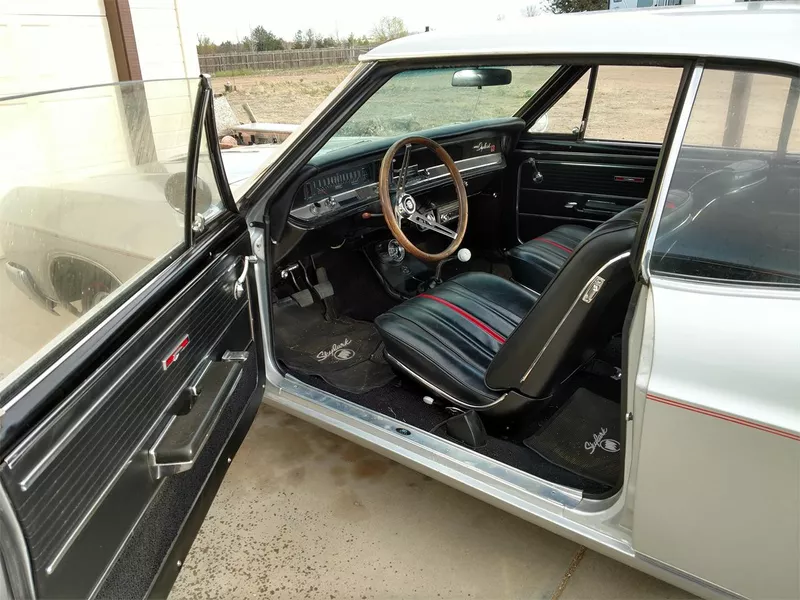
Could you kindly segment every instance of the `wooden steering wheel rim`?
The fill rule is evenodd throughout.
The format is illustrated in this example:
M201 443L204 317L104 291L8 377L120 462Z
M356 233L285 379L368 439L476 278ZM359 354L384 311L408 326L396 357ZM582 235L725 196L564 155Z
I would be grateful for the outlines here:
M389 228L391 233L404 249L414 256L424 261L435 262L445 259L454 253L462 243L466 232L468 213L467 195L464 183L457 166L445 149L435 141L421 136L410 136L395 142L387 151L382 161L379 174L379 194L382 212ZM392 162L398 150L410 144L416 144L424 146L432 150L447 168L453 179L456 190L459 207L459 220L455 238L447 248L441 252L434 254L424 252L414 245L403 232L397 219L392 204L390 192L390 184L392 180Z

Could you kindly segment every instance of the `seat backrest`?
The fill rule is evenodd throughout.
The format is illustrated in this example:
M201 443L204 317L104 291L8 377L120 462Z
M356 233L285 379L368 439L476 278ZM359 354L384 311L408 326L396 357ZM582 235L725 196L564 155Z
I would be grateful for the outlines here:
M608 328L621 327L621 320L609 314L609 308L618 308L621 294L631 294L633 283L633 273L629 259L636 231L644 209L644 201L615 216L593 231L575 250L544 291L534 306L505 342L490 364L485 377L486 386L498 390L514 389L529 397L542 398L549 394L553 385L579 365L583 354L595 336L602 336ZM628 302L622 301L623 316ZM609 335L617 332L608 330Z

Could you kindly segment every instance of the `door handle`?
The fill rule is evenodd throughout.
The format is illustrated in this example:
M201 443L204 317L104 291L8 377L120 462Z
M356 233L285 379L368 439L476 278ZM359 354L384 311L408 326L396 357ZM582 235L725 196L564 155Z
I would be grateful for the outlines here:
M256 256L243 256L244 264L243 271L234 284L234 297L237 301L244 295L245 287L245 283L249 268L249 264L257 262Z
M231 394L235 391L243 372L243 356L246 360L248 353L236 353L233 359L204 363L190 380L184 393L192 397L190 406L179 400L175 410L164 429L147 453L147 461L152 477L157 480L168 476L187 471L192 468L215 427Z

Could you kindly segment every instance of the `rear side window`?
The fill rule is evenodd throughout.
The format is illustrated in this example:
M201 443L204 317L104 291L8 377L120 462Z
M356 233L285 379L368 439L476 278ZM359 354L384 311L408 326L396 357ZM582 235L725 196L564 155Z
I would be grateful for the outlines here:
M800 87L799 78L707 69L703 75L673 176L666 204L658 229L650 266L652 272L693 278L747 284L800 286L800 117L796 108Z

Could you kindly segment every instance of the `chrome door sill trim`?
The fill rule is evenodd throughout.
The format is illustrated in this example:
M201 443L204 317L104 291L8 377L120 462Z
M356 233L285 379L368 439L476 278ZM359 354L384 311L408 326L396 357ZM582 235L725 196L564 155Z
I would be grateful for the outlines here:
M404 422L382 414L318 389L287 374L278 390L268 383L265 392L265 400L269 403L293 409L305 404L300 412L306 416L317 417L322 428L330 428L333 424L335 433L344 433L368 444L381 454L390 449L394 458L400 458L403 463L413 462L419 465L419 461L408 459L424 454L433 461L431 465L426 462L421 466L439 468L475 470L479 474L497 485L507 486L519 492L546 500L550 511L561 515L563 507L574 508L583 500L581 490L555 484L485 456ZM407 430L411 435L400 434L397 429Z

